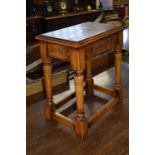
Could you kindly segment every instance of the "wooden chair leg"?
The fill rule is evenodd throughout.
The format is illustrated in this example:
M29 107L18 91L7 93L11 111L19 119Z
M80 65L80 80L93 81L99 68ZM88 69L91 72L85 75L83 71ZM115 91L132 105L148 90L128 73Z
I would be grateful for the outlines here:
M92 66L91 59L89 59L88 61L87 59L86 66L86 77L85 84L86 90L86 94L93 94L94 92L94 82L92 74Z
M82 137L83 139L85 135L86 137L88 130L88 124L84 114L84 85L83 87L84 81L84 77L82 73L75 73L74 76L75 87L76 93L77 110L77 117L75 123L75 130L77 134L78 135Z
M51 60L49 59L50 60L46 60L44 63L44 69L45 85L46 97L47 97L44 108L44 115L47 120L51 120L52 114L53 113L55 112L54 103L53 104L52 89L52 73Z
M123 93L121 85L121 63L122 57L121 48L117 47L115 50L115 72L116 84L115 88L119 95L119 103L122 103L123 101Z

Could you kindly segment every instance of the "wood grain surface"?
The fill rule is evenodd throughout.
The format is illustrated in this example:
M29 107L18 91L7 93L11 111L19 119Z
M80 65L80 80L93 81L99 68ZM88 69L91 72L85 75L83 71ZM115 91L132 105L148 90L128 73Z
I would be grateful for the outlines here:
M88 133L88 137L83 140L77 137L73 130L55 121L46 121L43 114L43 108L44 100L31 105L27 107L27 155L61 155L129 155L129 69L128 65L123 63L122 68L122 85L124 88L124 100L123 104L119 104L107 113L98 121L90 129ZM87 98L89 99L85 105L85 109L86 117L88 117L97 110L104 104L103 98L107 98L98 92L98 97ZM97 84L99 83L110 88L114 86L115 81L114 74L114 68L109 69L109 70L102 73L95 77L95 83ZM76 110L68 116L71 118L76 118ZM104 75L104 83L102 83L103 79ZM59 96L56 97L59 98Z

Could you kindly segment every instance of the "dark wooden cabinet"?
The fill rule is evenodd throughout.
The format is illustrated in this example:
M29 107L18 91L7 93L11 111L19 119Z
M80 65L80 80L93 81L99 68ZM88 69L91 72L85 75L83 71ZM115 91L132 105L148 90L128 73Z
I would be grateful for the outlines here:
M64 15L60 15L48 17L42 18L43 26L43 32L51 31L54 30L70 26L77 24L79 24L83 22L89 21L93 21L98 17L101 12L102 11L94 11L90 12L86 11L85 12L73 13L68 13Z
M39 17L29 17L28 19L27 17L26 24L26 40L33 40L35 36L41 33L42 31L42 27L41 18Z

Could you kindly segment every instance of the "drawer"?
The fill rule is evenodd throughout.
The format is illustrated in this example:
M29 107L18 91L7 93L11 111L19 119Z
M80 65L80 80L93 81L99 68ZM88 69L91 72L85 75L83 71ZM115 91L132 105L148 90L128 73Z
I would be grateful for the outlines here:
M114 37L116 36L110 36L110 37L100 40L92 45L93 52L93 56L95 56L110 50L114 48L115 45L115 41Z

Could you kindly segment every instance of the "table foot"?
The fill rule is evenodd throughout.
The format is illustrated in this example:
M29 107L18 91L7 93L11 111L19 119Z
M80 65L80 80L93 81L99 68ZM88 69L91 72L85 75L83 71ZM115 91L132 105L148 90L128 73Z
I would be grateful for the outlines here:
M121 88L116 88L116 93L117 91L119 99L118 103L123 103L123 89Z
M44 115L46 120L52 120L52 113L56 112L55 111L54 105L53 107L51 103L50 105L49 102L46 102L44 106Z
M76 134L82 138L83 139L87 136L88 130L88 124L86 119L83 114L78 114L77 118L75 122L75 130Z

